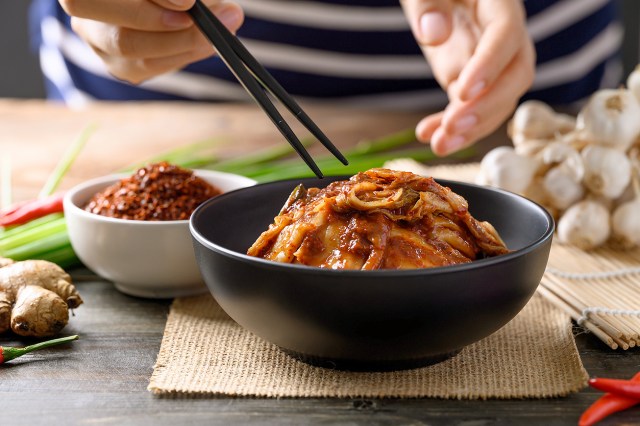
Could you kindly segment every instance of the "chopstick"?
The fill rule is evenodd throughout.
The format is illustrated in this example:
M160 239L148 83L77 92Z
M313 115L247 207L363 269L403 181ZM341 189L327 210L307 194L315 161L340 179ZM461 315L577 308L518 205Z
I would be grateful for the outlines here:
M348 161L290 95L286 91L250 53L235 35L230 32L200 0L197 0L189 12L192 18L202 33L206 36L216 49L218 54L238 80L269 117L298 154L319 178L323 177L322 172L306 150L298 138L266 94L267 89L276 98L343 164L347 165Z

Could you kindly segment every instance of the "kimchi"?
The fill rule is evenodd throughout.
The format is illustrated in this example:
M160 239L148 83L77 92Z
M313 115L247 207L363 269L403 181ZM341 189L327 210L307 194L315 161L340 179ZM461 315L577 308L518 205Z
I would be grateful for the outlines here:
M490 223L478 221L469 213L467 201L450 189L439 184L434 179L406 172L378 168L359 173L348 180L334 182L323 188L306 188L300 185L295 189L271 225L258 238L248 251L249 255L280 262L335 269L360 269L364 270L426 268L467 263L479 258L500 255L509 251L504 242Z

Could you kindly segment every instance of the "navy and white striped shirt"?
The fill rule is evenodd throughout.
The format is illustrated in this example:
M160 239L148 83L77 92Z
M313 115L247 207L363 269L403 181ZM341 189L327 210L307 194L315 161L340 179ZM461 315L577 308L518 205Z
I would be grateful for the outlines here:
M397 0L237 0L245 10L246 20L238 34L247 47L288 91L300 99L331 100L356 106L414 109L438 108L446 105L446 97L435 80L412 34ZM80 106L92 100L167 100L244 101L248 96L219 58L213 57L190 65L180 71L156 77L137 86L125 83L110 76L98 56L71 31L68 17L55 0L34 0L31 13L32 30L50 98L63 101L72 106ZM535 81L525 99L536 98L552 104L565 104L580 101L598 88L616 86L622 77L619 51L623 36L614 0L530 0L524 2L528 18L528 30L534 41L537 53L537 67Z

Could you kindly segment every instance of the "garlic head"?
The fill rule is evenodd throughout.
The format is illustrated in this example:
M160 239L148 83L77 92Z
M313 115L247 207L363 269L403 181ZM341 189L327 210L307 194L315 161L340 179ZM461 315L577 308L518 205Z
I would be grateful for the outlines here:
M519 155L527 157L533 157L546 147L550 143L550 139L527 139L519 137L512 138L512 140L515 150L515 152Z
M502 146L489 151L483 158L480 165L480 173L483 175L481 179L488 185L501 188L512 192L521 193L529 186L538 167L538 163L533 159L521 156L516 153L513 147L506 146Z
M632 248L640 245L640 198L635 198L634 200L623 203L616 208L612 216L612 236L614 243L626 248Z
M596 195L601 195L609 199L614 199L620 196L626 189L631 179L632 173L631 163L626 155L622 152L615 149L597 145L590 145L583 149L581 153L584 164L584 175L583 182L586 187Z
M575 182L579 183L584 178L585 169L581 154L569 144L563 141L558 141L550 144L544 149L540 153L543 163L548 165L557 164L562 164L565 174L568 174Z
M555 114L555 122L556 132L562 134L566 134L574 130L576 126L577 121L575 116L568 114L560 113Z
M534 100L524 102L517 107L509 124L509 133L512 139L527 139L531 140L540 139L548 139L554 137L556 130L556 119L554 110L544 102Z
M640 65L638 65L629 75L626 82L627 89L636 97L636 99L640 101Z
M540 101L532 100L525 102L518 106L508 126L508 133L518 154L526 156L534 156L549 143L559 137L571 132L575 129L576 122L576 118L568 114L556 113L549 105Z
M573 245L581 249L586 250L595 248L605 243L609 237L611 232L611 228L609 211L601 204L592 200L583 200L569 207L560 218L558 222L558 237L560 242Z
M580 181L575 179L573 172L567 166L562 165L551 168L545 175L542 184L548 199L548 203L560 210L565 210L578 201L583 198L585 193L584 188L580 183Z
M595 143L619 149L625 151L633 144L640 131L640 103L632 93L625 89L601 89L593 94L577 116L576 129L587 132Z

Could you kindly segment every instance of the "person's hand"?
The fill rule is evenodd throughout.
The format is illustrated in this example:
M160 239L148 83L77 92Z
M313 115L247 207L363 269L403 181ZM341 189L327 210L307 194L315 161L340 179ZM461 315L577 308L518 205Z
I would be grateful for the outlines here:
M535 51L526 30L526 19L521 0L401 0L413 32L427 59L439 84L447 91L449 102L445 110L425 117L416 127L416 134L419 140L430 143L434 152L439 155L446 155L468 146L495 130L511 115L519 99L531 85L535 70Z
M71 17L72 28L80 37L88 43L104 62L109 72L117 78L136 84L158 75L181 68L189 64L213 55L214 49L197 28L186 11L194 4L195 0L59 0L60 4ZM205 0L204 2L229 29L235 32L243 22L244 16L242 10L237 4L220 0Z

